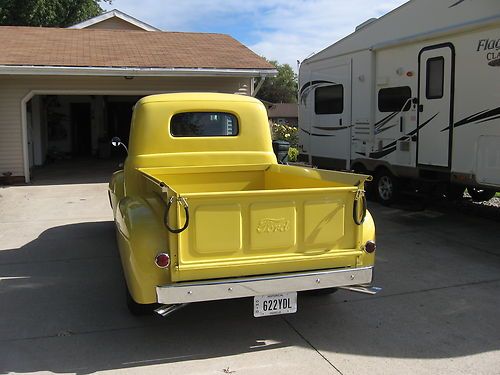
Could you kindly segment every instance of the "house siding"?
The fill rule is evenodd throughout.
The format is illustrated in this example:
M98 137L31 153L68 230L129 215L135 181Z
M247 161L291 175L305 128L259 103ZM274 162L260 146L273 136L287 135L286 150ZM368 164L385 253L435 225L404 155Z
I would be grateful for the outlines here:
M113 17L108 19L94 24L84 28L89 29L115 29L126 30L145 31L144 29L137 26L128 22L117 17Z
M13 176L24 176L24 166L21 103L23 98L35 89L43 94L47 91L52 91L55 95L57 90L63 95L65 91L85 91L90 95L93 91L97 94L120 94L117 92L133 92L137 94L184 91L199 91L250 94L251 78L199 77L194 78L180 77L157 78L153 77L136 77L131 80L127 80L122 77L94 77L72 76L0 76L0 175L5 172L11 172Z

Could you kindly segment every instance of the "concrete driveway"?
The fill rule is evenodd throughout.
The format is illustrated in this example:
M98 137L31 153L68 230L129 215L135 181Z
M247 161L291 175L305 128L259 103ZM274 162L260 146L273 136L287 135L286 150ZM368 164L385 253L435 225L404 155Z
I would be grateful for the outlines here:
M332 296L316 297L299 296L299 312L293 315L255 319L252 315L252 301L248 299L194 304L166 319L157 317L135 318L129 315L125 305L121 268L114 240L114 228L106 194L106 183L8 187L0 189L0 373L25 373L46 372L87 374L97 372L156 374L421 374L438 373L463 374L500 374L500 234L498 222L462 215L458 212L410 211L386 208L371 204L378 228L378 249L376 284L384 287L384 291L375 297L340 291Z

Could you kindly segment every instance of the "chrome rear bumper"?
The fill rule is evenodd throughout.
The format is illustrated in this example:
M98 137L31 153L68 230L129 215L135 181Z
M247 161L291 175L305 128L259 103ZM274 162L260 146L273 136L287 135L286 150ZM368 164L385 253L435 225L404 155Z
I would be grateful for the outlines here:
M190 282L159 286L156 289L158 303L165 304L176 304L236 298L275 294L279 293L358 285L371 283L373 274L373 267L361 267L363 268L340 269L273 275L255 277L228 279L223 279L211 281Z

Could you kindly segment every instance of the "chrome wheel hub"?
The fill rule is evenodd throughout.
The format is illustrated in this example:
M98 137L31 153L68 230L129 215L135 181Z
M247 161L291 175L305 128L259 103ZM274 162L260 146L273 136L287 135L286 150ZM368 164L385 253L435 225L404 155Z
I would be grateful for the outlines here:
M378 184L378 188L379 196L384 200L388 200L392 197L393 193L393 182L391 178L387 176L382 176L379 180Z

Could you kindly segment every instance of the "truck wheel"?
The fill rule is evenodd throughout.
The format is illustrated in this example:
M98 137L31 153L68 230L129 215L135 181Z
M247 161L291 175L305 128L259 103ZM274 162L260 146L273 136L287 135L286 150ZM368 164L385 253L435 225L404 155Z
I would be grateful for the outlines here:
M389 205L393 203L397 198L399 191L399 185L398 180L392 173L385 169L381 169L377 174L375 180L375 192L378 200L381 204L385 205Z
M468 187L467 190L473 201L478 202L487 201L494 197L496 193L494 190L488 189L482 189L475 187Z
M126 288L126 296L127 306L131 314L135 316L143 316L152 315L154 311L159 305L157 304L140 304L134 301L128 290L128 288Z

